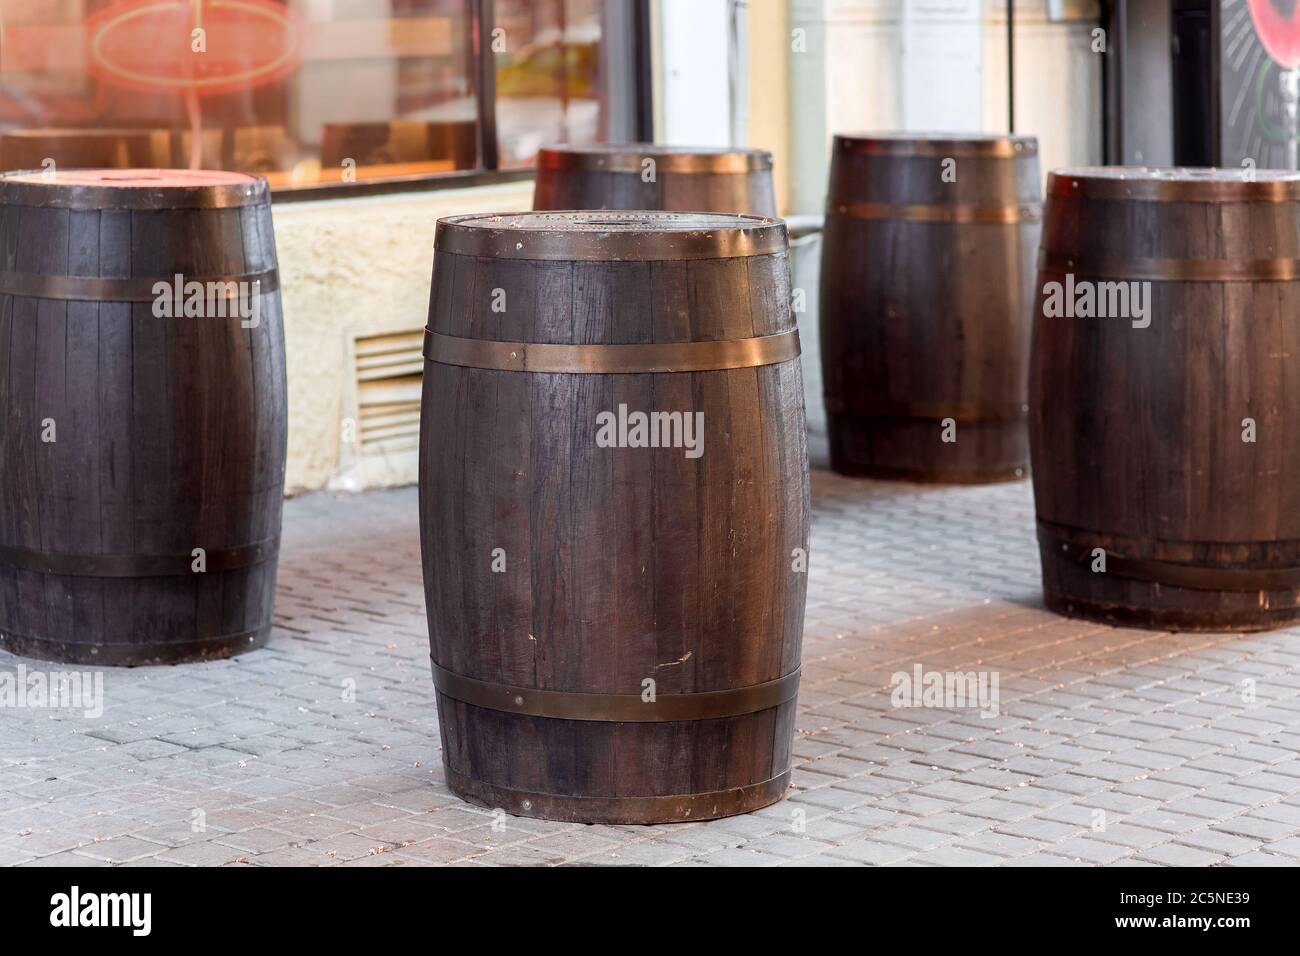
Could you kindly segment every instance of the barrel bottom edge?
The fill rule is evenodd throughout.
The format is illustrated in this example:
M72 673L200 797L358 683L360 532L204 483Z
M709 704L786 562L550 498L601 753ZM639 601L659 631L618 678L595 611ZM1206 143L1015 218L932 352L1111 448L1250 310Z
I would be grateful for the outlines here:
M827 429L832 470L846 476L926 484L988 484L1025 480L1029 475L1029 451L1024 421L958 421L957 441L942 442L940 421L930 418L898 418L830 412Z
M916 484L953 485L975 485L1017 482L1029 479L1028 465L985 472L974 472L893 468L875 465L862 465L831 459L831 471L846 477L905 482Z
M732 789L693 794L642 796L577 796L537 792L497 786L473 779L444 764L447 783L452 792L467 802L489 809L502 809L510 815L574 823L622 825L645 825L709 820L751 812L781 801L789 785L790 770L762 782Z
M0 649L25 658L68 664L135 667L198 662L224 659L262 647L268 642L272 628L269 624L261 628L210 639L152 644L95 645L47 640L0 629Z
M1282 629L1300 621L1300 607L1262 610L1248 617L1236 612L1187 611L1179 608L1156 608L1109 604L1044 590L1044 604L1049 611L1068 618L1086 620L1111 626L1180 633L1250 633Z

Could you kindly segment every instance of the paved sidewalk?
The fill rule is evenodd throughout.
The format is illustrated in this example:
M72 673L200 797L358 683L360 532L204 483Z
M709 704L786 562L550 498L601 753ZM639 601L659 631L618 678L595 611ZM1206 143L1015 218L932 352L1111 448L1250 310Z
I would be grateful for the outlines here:
M341 497L319 494L288 502L277 631L270 647L228 662L105 672L105 712L94 720L75 710L0 708L0 865L538 864L1297 865L1300 857L1300 629L1251 636L1166 634L1108 628L1058 618L1040 608L1029 485L933 489L850 480L814 473L814 534L794 787L786 801L751 815L714 822L654 827L580 826L495 816L451 797L443 783L423 609L414 489ZM984 672L999 677L1000 713L985 718L977 708L893 707L891 675L923 672ZM0 671L59 669L0 653Z

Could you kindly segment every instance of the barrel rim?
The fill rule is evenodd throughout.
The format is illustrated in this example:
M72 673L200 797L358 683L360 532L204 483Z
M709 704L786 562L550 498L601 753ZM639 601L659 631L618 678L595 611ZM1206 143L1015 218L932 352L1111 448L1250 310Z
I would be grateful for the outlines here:
M671 261L754 257L787 252L788 234L784 220L742 213L630 210L546 210L504 213L477 213L440 218L435 231L435 253L514 259L572 261ZM542 222L554 219L555 228L524 227L523 222ZM651 224L678 227L647 231L646 226ZM598 229L601 224L628 228Z
M677 146L645 143L579 145L560 143L543 146L537 153L537 171L593 171L642 173L644 159L653 159L657 173L726 173L739 174L770 171L773 165L772 153L765 150L742 148Z
M270 203L269 186L265 178L214 170L130 169L78 169L60 169L58 173L111 173L120 178L127 173L165 173L186 176L204 172L227 177L242 177L241 181L201 185L177 185L138 187L51 182L41 179L32 182L30 177L44 177L45 170L22 170L0 173L0 205L13 205L81 210L160 210L236 208Z
M1036 157L1038 153L1038 141L1036 136L1016 134L987 134L885 132L881 133L850 133L834 134L833 151L869 155L901 157L1008 158Z
M1267 202L1276 203L1300 201L1300 172L1288 170L1239 170L1214 167L1170 167L1117 166L1113 167L1068 167L1049 172L1046 192L1049 197L1165 202Z

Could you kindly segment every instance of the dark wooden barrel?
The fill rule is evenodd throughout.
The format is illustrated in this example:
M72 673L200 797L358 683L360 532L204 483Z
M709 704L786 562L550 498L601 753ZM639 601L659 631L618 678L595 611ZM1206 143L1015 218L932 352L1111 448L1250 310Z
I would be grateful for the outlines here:
M1037 143L1031 136L933 137L908 135L834 137L821 266L820 317L821 353L832 467L843 474L924 482L976 483L1020 479L1028 465L1025 413L1032 286L1041 214Z
M1031 447L1045 598L1048 608L1068 616L1158 629L1249 631L1281 626L1300 618L1300 229L1300 173L1259 171L1247 182L1240 171L1112 168L1060 170L1049 178L1031 371Z
M738 213L772 217L776 215L771 153L759 150L676 147L634 143L622 145L556 146L544 147L538 152L534 202L535 210L596 209L661 210Z
M423 554L434 675L448 784L462 798L514 814L583 822L646 823L704 819L745 812L779 800L788 786L805 594L809 485L798 339L790 309L785 226L762 218L703 214L591 212L456 217L438 222L422 416L420 495ZM637 413L682 413L680 429L656 429L660 447L638 445ZM623 444L611 415L627 426Z
M136 665L221 657L259 646L271 629L286 450L286 396L283 335L269 197L265 182L237 174L164 170L101 170L0 176L0 646L19 654L64 662ZM202 285L186 317L168 318L156 282L174 286L177 275ZM237 284L215 287L212 306L205 301L208 281Z

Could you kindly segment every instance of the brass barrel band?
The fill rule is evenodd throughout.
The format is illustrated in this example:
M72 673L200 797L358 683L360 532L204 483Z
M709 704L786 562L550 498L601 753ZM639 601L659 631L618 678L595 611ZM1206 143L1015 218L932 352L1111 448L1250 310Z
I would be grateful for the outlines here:
M1109 200L1133 202L1187 202L1217 204L1234 203L1258 203L1271 204L1300 202L1300 176L1295 173L1259 173L1254 181L1235 173L1220 172L1218 176L1201 175L1209 171L1194 170L1175 177L1156 173L1128 174L1115 168L1091 168L1074 170L1066 169L1050 173L1046 192L1049 196L1070 199Z
M830 202L826 208L827 215L838 215L861 220L890 220L952 224L1006 224L1035 223L1042 220L1042 204L1034 203L987 206L960 203L946 204L840 203Z
M643 151L630 146L613 149L591 148L542 148L537 154L537 169L543 170L606 172L644 174L646 160L652 160L656 173L723 174L741 174L771 170L773 158L769 152L758 150L681 151L647 145Z
M834 148L839 151L874 156L953 158L986 158L1002 159L1037 156L1038 152L1037 138L1011 136L981 138L975 137L967 138L915 137L899 136L895 137L838 135L834 137Z
M557 719L610 722L656 722L717 719L742 715L772 708L793 699L797 693L800 675L799 670L771 682L719 691L683 694L660 694L649 703L639 694L598 694L545 690L488 682L452 673L431 660L433 681L437 690L447 696L471 705L516 714Z
M747 812L775 802L788 790L791 772L787 770L768 779L736 788L689 794L618 796L556 794L496 786L463 774L444 763L447 783L454 792L484 806L499 807L516 814L556 819L594 820L631 822L704 820Z
M1136 281L1215 282L1293 281L1300 278L1300 258L1240 259L1187 259L1097 256L1074 256L1043 248L1039 261L1040 275L1068 274Z
M1288 590L1300 588L1300 567L1266 568L1228 568L1194 565L1121 555L1105 550L1105 574L1132 580L1195 590L1237 592ZM1102 546L1096 543L1087 543L1039 518L1038 523L1038 539L1043 549L1050 549L1072 563L1089 567L1094 559L1093 550Z
M849 401L837 396L825 396L825 409L832 414L863 418L927 420L941 421L949 417L959 422L1009 422L1026 420L1029 406L1023 402L959 401L904 401L894 402L865 398Z
M126 278L61 275L47 275L13 272L0 272L0 295L52 300L127 303L155 302L161 296L156 290L159 285L165 285L169 295L176 288L176 277ZM183 302L186 287L193 283L201 284L206 299L208 290L212 290L214 298L225 300L240 297L243 289L257 283L257 290L261 295L278 290L278 270L273 269L262 272L221 276L181 276Z
M427 360L442 364L483 369L523 372L593 374L633 374L708 371L762 366L794 360L800 355L798 332L793 330L772 335L732 340L639 344L558 344L503 342L442 335L426 328L423 354Z
M54 553L12 546L0 546L0 564L35 573L77 577L124 578L168 577L236 570L271 561L278 554L279 537L245 546L203 551L204 572L196 572L192 566L199 558L192 553L168 555L130 554L105 554L101 555Z

